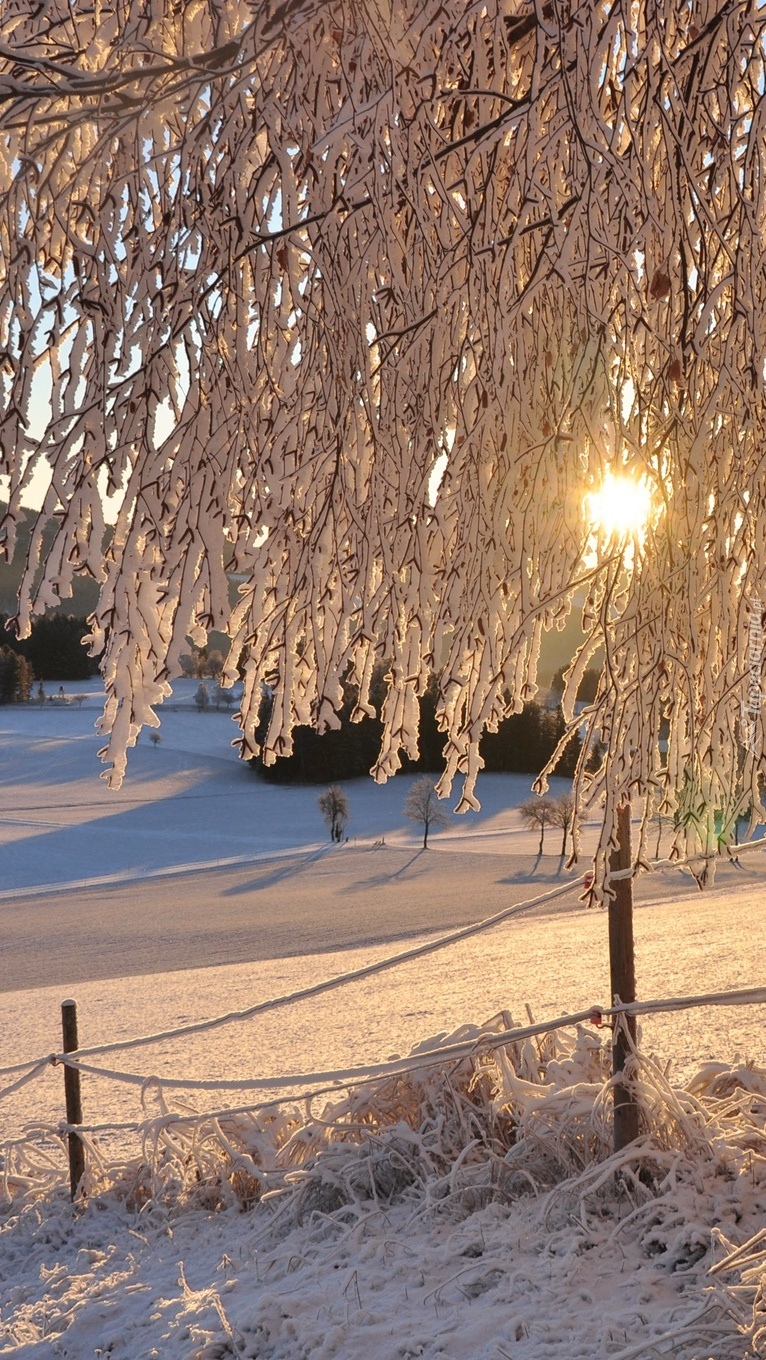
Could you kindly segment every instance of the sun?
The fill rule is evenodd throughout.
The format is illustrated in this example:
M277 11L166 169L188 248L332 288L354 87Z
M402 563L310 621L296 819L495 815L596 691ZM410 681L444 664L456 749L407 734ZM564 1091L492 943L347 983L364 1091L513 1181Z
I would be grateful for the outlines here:
M646 526L652 510L652 500L651 489L645 477L635 478L628 475L607 472L598 488L585 496L586 512L593 528L608 538L639 538Z

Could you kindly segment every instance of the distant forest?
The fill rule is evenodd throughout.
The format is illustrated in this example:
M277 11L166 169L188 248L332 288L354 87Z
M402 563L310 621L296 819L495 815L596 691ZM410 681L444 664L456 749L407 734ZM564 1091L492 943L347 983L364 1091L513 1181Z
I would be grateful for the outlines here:
M358 701L355 688L347 685L340 714L340 728L319 735L310 727L298 727L294 732L294 753L267 767L258 756L250 764L267 781L277 783L324 783L366 775L377 759L382 731L380 714L385 696L385 665L377 667L370 696L377 715L355 723L350 720ZM42 682L87 680L98 674L99 658L90 657L81 642L89 631L87 619L57 611L35 620L30 638L21 641L4 629L9 616L0 612L0 665L0 703L27 702L33 695L33 686ZM504 718L495 733L485 732L479 748L487 771L537 774L547 764L563 734L565 725L560 703L552 707L529 701L520 713ZM420 700L420 755L416 762L402 755L402 767L405 772L438 773L444 769L444 734L439 731L436 718L437 684L434 676ZM571 778L580 750L580 738L574 733L557 765L554 773ZM217 674L217 653L199 652L190 674ZM587 701L595 696L599 672L591 669L584 676L577 697ZM263 696L258 734L259 740L265 739L271 712L271 697ZM552 695L559 697L563 688L563 670L553 677Z
M88 679L98 673L99 657L90 657L81 640L90 632L86 619L57 611L40 617L34 621L30 638L21 641L10 631L6 631L7 614L0 613L0 652L4 654L8 667L13 656L22 657L31 671L31 679L35 681L67 681ZM4 698L0 689L0 702L12 702L14 697L23 701L29 695L24 693Z
M90 658L81 641L89 630L85 615L96 606L99 585L88 576L75 577L71 614L59 609L34 620L31 637L21 642L4 628L15 607L15 599L34 515L32 511L20 526L16 560L12 567L0 562L0 703L27 701L39 682L88 680L98 673L100 658ZM366 775L377 758L382 728L379 716L385 693L384 666L379 666L372 696L377 715L352 724L351 717L357 698L351 686L346 689L338 730L319 736L312 728L300 727L294 731L294 754L266 768L258 756L250 763L267 781L320 783ZM561 708L529 702L521 712L504 719L496 733L485 733L480 748L487 771L538 774L553 753L565 727ZM443 770L444 737L436 725L436 680L420 700L420 757L414 762L403 756L402 769L413 772L438 773ZM545 636L543 671L552 676L552 694L559 697L563 688L563 658L571 656L582 638L576 613L563 632ZM183 672L188 675L218 675L218 652L225 650L226 639L213 633L207 649L191 648ZM570 741L555 773L571 777L581 744L576 734ZM588 670L577 694L583 701L594 697L599 670ZM265 736L270 714L269 698L263 700L259 734Z
M346 687L339 728L319 735L310 727L299 727L293 732L294 750L292 756L280 758L273 766L265 766L259 756L250 761L253 767L266 781L277 783L326 783L368 774L378 754L382 729L379 715L385 695L384 666L377 668L371 694L377 717L366 717L356 724L350 720L356 705L356 692L353 686ZM487 771L538 774L551 757L566 727L560 705L551 708L529 701L520 713L509 716L500 723L496 733L485 732L479 748ZM420 700L420 756L416 762L402 755L402 768L405 772L440 773L444 768L443 750L446 738L438 729L436 719L437 684L434 677ZM574 733L556 767L556 775L571 777L580 751L580 737ZM265 739L271 712L271 699L266 695L262 702L258 733L259 741ZM594 683L588 673L587 691Z

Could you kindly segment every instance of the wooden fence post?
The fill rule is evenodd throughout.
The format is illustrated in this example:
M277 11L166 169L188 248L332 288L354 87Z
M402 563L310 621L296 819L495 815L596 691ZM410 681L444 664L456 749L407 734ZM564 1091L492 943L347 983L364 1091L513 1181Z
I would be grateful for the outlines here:
M611 998L618 996L622 1004L636 1000L632 877L615 880L612 885L615 895L608 903ZM619 1152L639 1136L639 1109L626 1084L616 1081L613 1090L614 1114L614 1151ZM631 868L630 804L625 802L618 810L617 825L617 847L610 857L610 869L614 871ZM624 1071L626 1060L631 1051L630 1042L635 1043L636 1023L634 1016L623 1016L616 1030L613 1046L613 1073L615 1077ZM628 1038L622 1025L627 1028Z
M71 1125L82 1124L82 1115L80 1074L78 1070L65 1065L64 1074L67 1124ZM68 1134L68 1146L71 1200L75 1200L84 1172L84 1149L82 1141L78 1134L70 1130ZM64 1053L74 1052L79 1048L76 1002L70 999L62 1002L61 1011L62 1015L63 1049Z

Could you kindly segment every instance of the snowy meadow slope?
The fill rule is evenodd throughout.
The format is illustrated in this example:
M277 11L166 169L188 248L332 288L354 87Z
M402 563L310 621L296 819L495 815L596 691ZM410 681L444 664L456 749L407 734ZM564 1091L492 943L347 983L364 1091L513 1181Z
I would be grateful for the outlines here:
M432 1147L410 1178L370 1181L364 1193L329 1147L317 1159L320 1189L307 1202L292 1170L264 1204L241 1214L241 1198L215 1211L193 1186L142 1201L103 1186L73 1219L64 1188L61 1153L41 1192L15 1190L0 1233L0 1353L24 1356L205 1357L441 1357L450 1360L541 1360L566 1353L571 1359L662 1354L720 1360L751 1354L711 1265L762 1226L766 1204L762 1108L764 1006L646 1018L641 1047L660 1061L644 1074L655 1158L652 1195L638 1179L581 1183L601 1136L594 1029L577 1059L541 1047L531 1088L528 1050L517 1055L526 1077L497 1076L519 1124L504 1153L482 1161L478 1133L452 1168L438 1172ZM0 1066L58 1049L59 1001L71 991L78 999L83 1046L194 1023L314 984L534 896L566 880L554 832L540 861L513 808L528 794L528 780L494 775L480 786L481 816L453 819L424 855L402 812L407 780L350 784L349 844L331 848L315 805L318 790L265 786L235 759L227 713L196 713L182 687L164 713L159 746L142 736L122 791L112 795L97 778L96 693L77 704L0 710L0 818L3 954L0 977L7 1007ZM580 905L576 891L458 945L282 1010L109 1058L120 1073L212 1083L210 1089L139 1087L87 1074L83 1079L85 1124L138 1123L172 1110L217 1111L287 1092L291 1074L333 1072L406 1054L413 1045L507 1011L517 1023L549 1018L609 1000L605 917ZM644 880L636 917L639 989L642 998L757 986L764 978L761 855L719 872L716 887L701 894L681 875ZM61 1069L49 1068L1 1104L3 1138L18 1139L31 1123L54 1127L62 1116ZM729 1080L727 1114L700 1114L703 1087L674 1106L659 1070L678 1083L713 1059L738 1071ZM149 1156L143 1132L103 1130L96 1142L112 1166ZM224 1085L256 1077L274 1082L259 1094ZM515 1148L526 1155L510 1191L504 1186ZM56 1138L38 1132L31 1142L48 1156ZM540 1135L542 1110L551 1110L548 1143ZM228 1136L244 1137L235 1117Z

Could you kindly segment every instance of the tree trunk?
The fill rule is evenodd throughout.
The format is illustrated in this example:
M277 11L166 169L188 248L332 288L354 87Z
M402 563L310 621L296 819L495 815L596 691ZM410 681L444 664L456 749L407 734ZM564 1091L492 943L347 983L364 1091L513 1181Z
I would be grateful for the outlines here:
M545 827L541 825L541 834L539 847L538 852L538 856L541 857L543 853L544 831Z
M428 820L424 820L424 837L423 848L426 849L427 847L429 824Z
M566 853L566 847L568 830L568 826L565 826L563 832L563 836L561 852L562 858Z

